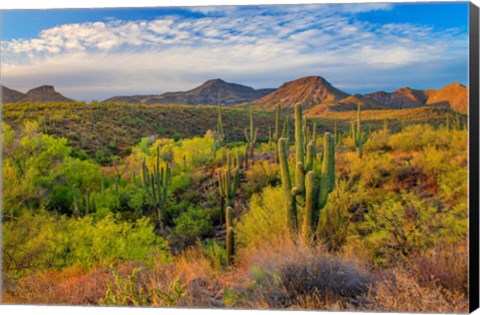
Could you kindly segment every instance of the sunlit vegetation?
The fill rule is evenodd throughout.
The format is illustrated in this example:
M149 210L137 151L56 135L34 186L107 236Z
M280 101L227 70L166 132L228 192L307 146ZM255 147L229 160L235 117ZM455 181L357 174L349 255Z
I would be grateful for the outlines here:
M305 120L300 110L286 123L288 115L252 112L236 109L94 104L49 104L45 105L6 105L2 127L3 167L3 301L9 303L208 307L433 312L466 312L468 308L467 183L468 167L467 132L463 116L449 116L444 110L430 109L431 114L408 120L401 116L381 114L381 119L372 120L369 113L338 113L343 116Z

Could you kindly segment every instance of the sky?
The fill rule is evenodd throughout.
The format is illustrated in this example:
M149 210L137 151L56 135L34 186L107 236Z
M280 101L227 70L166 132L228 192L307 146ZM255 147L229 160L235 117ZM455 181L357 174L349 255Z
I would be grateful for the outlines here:
M390 92L404 86L419 89L437 89L456 81L467 86L468 72L468 2L439 3L393 3L221 6L107 9L6 10L2 10L1 67L1 83L10 88L25 92L31 88L46 84L54 85L56 90L67 96L81 101L102 100L115 95L159 94L169 91L183 91L191 89L210 79L220 78L226 81L261 88L275 88L286 82L305 76L321 75L336 87L349 93L364 93L382 90Z

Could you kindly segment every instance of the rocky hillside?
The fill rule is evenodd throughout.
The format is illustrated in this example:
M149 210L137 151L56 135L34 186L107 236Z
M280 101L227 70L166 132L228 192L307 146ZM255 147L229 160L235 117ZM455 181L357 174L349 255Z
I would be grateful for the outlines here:
M367 94L364 95L366 99L372 100L384 104L387 108L392 109L401 109L414 108L419 107L425 105L427 98L425 91L419 90L415 90L408 87L403 87L391 93L381 91Z
M234 105L239 103L248 102L262 97L274 91L274 89L264 89L256 90L250 87L238 84L226 82L220 79L216 79L207 81L201 85L191 90L183 92L168 92L160 95L113 97L106 100L103 102L132 103L157 104L174 104L197 105L215 105L219 103L223 105Z
M21 99L21 98L25 96L26 95L18 91L11 89L8 88L2 85L1 86L1 102L4 103L14 103Z
M327 103L317 105L305 111L305 114L309 116L317 116L323 113L328 112L334 112L353 111L357 110L358 103L363 110L376 110L389 109L386 105L379 102L375 100L369 99L364 96L360 94L354 94L338 101L327 102Z
M457 112L466 113L468 112L468 89L460 83L454 83L449 85L438 90L430 90L426 91L428 98L426 102L427 105L449 107Z

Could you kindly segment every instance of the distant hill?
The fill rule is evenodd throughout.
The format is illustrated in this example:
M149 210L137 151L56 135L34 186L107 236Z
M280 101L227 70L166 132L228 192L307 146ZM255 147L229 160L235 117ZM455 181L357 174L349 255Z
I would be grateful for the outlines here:
M215 105L219 103L226 106L251 101L262 97L274 91L274 89L262 89L256 90L250 87L238 84L226 82L220 79L214 79L208 81L197 87L191 90L183 92L168 92L160 95L138 96L118 96L107 99L103 102L132 103L157 104L173 104L196 105Z
M1 86L1 102L4 103L14 103L21 99L21 98L25 96L26 95L18 91L11 89L8 88L2 85Z
M256 109L271 110L275 109L278 104L281 104L282 108L288 108L293 106L298 103L309 106L344 99L350 95L334 87L325 79L319 76L307 76L283 84L274 92L252 102L249 105Z
M2 103L36 103L59 102L67 102L65 103L75 102L75 100L66 97L61 94L55 90L53 86L49 85L44 85L30 90L24 94L20 92L10 89L6 87L2 86Z

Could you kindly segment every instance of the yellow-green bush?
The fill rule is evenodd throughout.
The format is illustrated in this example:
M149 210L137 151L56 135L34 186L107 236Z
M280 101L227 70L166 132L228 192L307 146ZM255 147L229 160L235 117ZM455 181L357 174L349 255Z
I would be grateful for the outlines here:
M260 193L254 194L250 200L250 210L244 214L238 223L235 229L239 246L249 246L264 242L268 242L278 237L285 237L288 233L284 203L285 203L283 191L280 187L267 187Z

